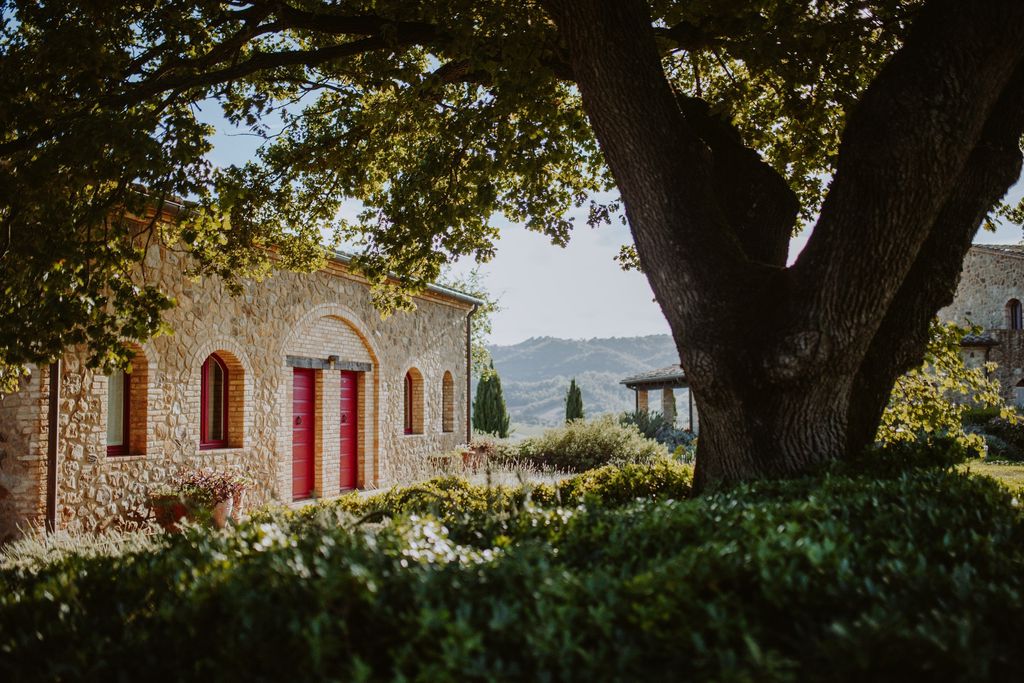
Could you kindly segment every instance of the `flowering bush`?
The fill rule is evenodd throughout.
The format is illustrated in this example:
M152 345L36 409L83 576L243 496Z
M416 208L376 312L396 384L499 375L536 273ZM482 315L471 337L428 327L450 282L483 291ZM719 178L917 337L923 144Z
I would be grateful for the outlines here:
M246 483L245 479L239 475L228 472L217 472L210 470L186 470L178 473L172 480L172 488L192 507L212 507L221 502L234 498L244 490Z

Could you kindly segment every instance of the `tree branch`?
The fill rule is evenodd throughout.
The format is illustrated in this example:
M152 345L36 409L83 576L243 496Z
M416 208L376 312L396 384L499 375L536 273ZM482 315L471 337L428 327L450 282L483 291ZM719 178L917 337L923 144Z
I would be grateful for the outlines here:
M33 133L0 143L0 156L7 156L28 150L55 136L77 117L97 104L105 108L131 107L163 92L213 86L242 78L259 72L292 66L314 66L374 51L440 43L446 39L446 34L436 26L423 22L396 21L373 15L346 16L297 10L283 3L275 3L273 10L278 16L268 23L259 24L271 14L266 6L253 7L243 18L244 27L203 55L190 60L168 64L138 82L125 76L126 88L36 129ZM211 69L216 65L231 61L255 37L290 29L299 29L334 35L367 36L360 39L317 49L274 52L257 52L252 56L219 69Z
M952 302L965 257L980 224L990 209L1020 176L1022 165L1020 142L1024 129L1024 65L1022 65L993 111L975 148L960 174L954 191L939 214L906 279L894 298L868 350L854 384L855 395L872 398L851 402L850 428L851 452L855 452L871 442L889 391L898 376L921 363L928 336L929 325L936 310Z
M789 304L792 339L814 331L817 340L799 349L800 363L844 363L851 372L856 368L949 198L954 195L969 156L978 144L985 122L1024 55L1024 5L1016 0L997 0L970 6L956 0L933 0L921 13L906 42L868 88L847 124L834 180L807 248L792 270L797 294Z
M613 3L597 0L548 0L547 5L568 48L570 65L581 93L583 105L622 197L640 259L658 300L670 321L693 320L722 304L705 295L714 291L727 301L729 291L741 285L736 273L747 261L720 205L714 199L713 154L682 113L660 63L647 6L639 0L624 0ZM703 333L694 325L689 330L673 329L677 337ZM680 271L688 286L679 287Z
M785 267L790 238L799 212L799 200L784 178L752 149L744 144L738 131L723 117L713 115L708 104L700 99L679 94L676 99L687 121L713 153L713 179L716 197L749 259L778 267Z

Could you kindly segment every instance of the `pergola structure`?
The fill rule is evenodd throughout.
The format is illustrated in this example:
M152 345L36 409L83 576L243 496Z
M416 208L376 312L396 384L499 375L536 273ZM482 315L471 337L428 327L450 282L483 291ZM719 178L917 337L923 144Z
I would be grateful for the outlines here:
M677 413L674 392L678 388L690 388L684 372L678 363L667 367L642 373L625 378L619 382L636 393L636 411L648 411L648 391L661 389L662 393L662 412L665 418L674 424ZM692 392L687 391L690 429L696 434L698 430L698 417L692 398Z

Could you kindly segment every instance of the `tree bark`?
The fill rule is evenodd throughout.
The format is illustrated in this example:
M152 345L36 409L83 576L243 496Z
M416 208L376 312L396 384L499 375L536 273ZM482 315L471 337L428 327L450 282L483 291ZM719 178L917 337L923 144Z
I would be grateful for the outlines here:
M675 97L660 65L647 8L642 0L549 0L547 5L560 30L588 116L622 196L640 260L669 323L702 417L696 476L698 488L756 477L797 475L860 450L872 440L895 378L921 360L930 318L952 297L965 253L982 218L1019 175L1024 114L1024 3L1005 0L980 4L933 0L923 8L906 42L863 94L844 132L834 180L807 248L793 267L785 267L785 252L797 212L792 194L775 172L693 98Z

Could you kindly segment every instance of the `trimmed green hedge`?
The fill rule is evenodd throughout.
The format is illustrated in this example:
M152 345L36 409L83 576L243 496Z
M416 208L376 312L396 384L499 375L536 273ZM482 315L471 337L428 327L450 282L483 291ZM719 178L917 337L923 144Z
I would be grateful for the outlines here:
M649 477L642 469L593 472L554 488L482 490L448 479L421 487L435 495L398 492L361 501L350 498L296 514L273 514L221 533L195 531L167 539L158 551L97 558L70 557L36 572L0 572L0 680L391 680L446 681L486 680L1011 680L1019 676L1019 656L1024 644L1024 518L1011 492L991 480L925 464L930 459L876 456L887 463L878 476L862 474L863 462L804 480L757 483L686 501L689 471L659 464Z
M429 516L444 520L449 530L458 540L478 538L481 533L505 530L509 519L535 508L574 507L582 504L605 507L620 507L641 499L661 500L670 498L678 500L689 498L692 492L692 467L672 461L663 456L649 465L629 464L621 467L607 466L591 470L553 484L544 484L515 487L474 485L459 477L439 477L418 485L392 489L378 495L366 496L354 493L333 500L289 511L271 510L253 515L252 522L282 522L286 524L299 520L355 525L400 516Z

